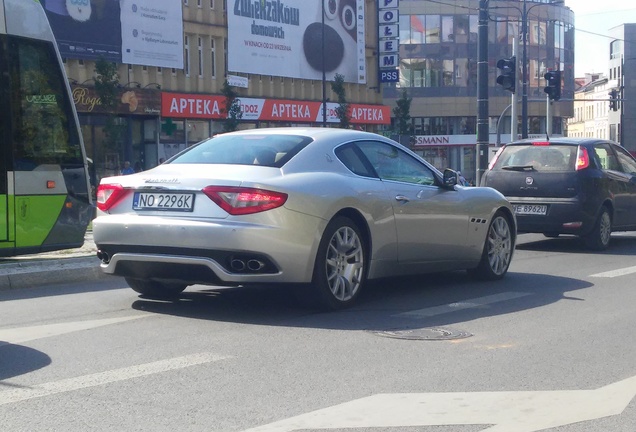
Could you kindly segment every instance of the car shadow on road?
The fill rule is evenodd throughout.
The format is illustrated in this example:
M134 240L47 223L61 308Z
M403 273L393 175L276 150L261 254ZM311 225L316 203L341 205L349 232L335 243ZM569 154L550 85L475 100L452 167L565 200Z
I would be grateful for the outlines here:
M592 286L590 282L577 279L547 275L509 272L503 280L492 282L480 282L472 280L464 271L379 280L369 283L355 307L335 312L320 312L305 308L298 303L289 288L215 288L200 286L191 287L173 301L157 301L140 297L131 305L135 309L155 313L203 320L272 326L302 327L347 330L374 330L447 325L485 317L511 313L540 307L560 301L582 301L571 293ZM413 312L444 307L448 310L440 314L416 313L417 319L412 319ZM455 311L452 305L461 305Z
M563 235L556 238L543 238L536 235L527 234L540 240L527 241L523 242L523 235L518 238L522 241L517 243L516 250L556 252L579 254L587 254L598 253L618 255L633 255L636 242L636 236L619 234L612 235L609 246L604 252L593 251L586 248L582 239L576 236L568 235Z

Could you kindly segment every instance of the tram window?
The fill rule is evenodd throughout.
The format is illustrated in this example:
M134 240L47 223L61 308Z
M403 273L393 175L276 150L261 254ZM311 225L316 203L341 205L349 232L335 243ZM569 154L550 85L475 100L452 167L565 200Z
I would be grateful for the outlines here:
M66 95L64 78L59 68L55 51L51 43L13 38L10 51L11 58L10 71L12 87L11 94L11 106L14 117L13 142L15 153L15 170L30 170L43 164L64 165L83 165L79 138L75 129L73 113L69 98Z

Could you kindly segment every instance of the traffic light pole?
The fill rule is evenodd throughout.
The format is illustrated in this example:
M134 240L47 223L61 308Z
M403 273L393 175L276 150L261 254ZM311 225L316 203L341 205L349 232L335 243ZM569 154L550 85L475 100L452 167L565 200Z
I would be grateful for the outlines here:
M527 9L526 0L523 1L522 18L522 27L521 36L523 39L522 66L522 106L521 133L523 139L528 138L528 79L527 56L527 41L528 37L527 18Z
M478 83L477 94L477 113L476 174L476 186L480 185L481 179L487 168L488 162L489 132L488 77L488 0L479 0L479 7L478 36L478 62L477 79Z
M550 137L552 133L552 102L549 95L546 95L546 133L548 137Z
M512 142L517 140L518 136L518 104L517 106L518 98L518 81L519 80L515 79L515 90L511 96L511 109L510 113L511 119L510 123L511 133L510 141ZM518 59L519 44L518 38L513 38L513 55L515 59ZM517 60L515 62L515 72L519 69L519 64ZM515 73L515 78L517 76Z

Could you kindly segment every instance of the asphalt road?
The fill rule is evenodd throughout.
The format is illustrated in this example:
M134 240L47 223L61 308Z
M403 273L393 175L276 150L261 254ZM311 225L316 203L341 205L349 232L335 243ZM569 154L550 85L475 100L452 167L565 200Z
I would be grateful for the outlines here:
M498 283L474 282L463 272L387 280L373 284L357 307L339 313L315 313L298 306L285 289L229 289L197 286L188 288L178 302L162 302L140 298L118 277L0 292L0 429L8 431L136 431L275 432L279 431L432 432L469 432L596 431L633 432L636 428L636 348L634 328L636 234L613 235L611 250L601 254L582 251L575 239L548 239L534 235L522 235L508 276Z

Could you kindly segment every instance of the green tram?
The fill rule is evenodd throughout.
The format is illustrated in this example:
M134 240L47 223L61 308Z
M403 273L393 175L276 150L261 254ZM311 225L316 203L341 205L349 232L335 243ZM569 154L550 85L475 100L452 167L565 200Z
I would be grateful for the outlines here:
M80 247L83 243L86 230L93 216L92 196L88 177L87 160L69 85L57 46L42 5L37 0L0 0L0 256L11 256Z

